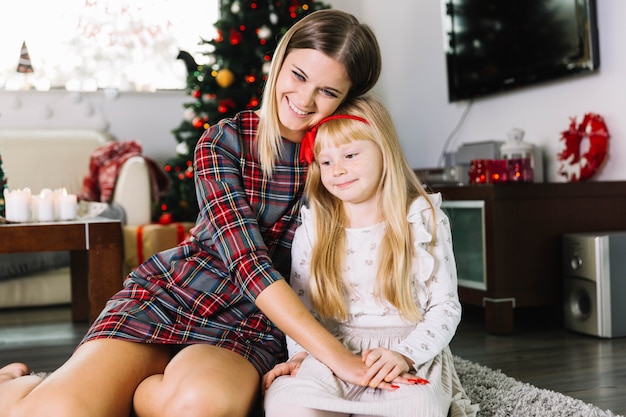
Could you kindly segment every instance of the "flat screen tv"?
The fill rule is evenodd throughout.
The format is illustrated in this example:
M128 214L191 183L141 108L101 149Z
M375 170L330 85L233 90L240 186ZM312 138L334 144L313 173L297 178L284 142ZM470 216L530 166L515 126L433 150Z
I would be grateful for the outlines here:
M595 0L442 0L442 8L445 50L447 61L448 97L450 102L477 98L544 82L597 71L600 65Z

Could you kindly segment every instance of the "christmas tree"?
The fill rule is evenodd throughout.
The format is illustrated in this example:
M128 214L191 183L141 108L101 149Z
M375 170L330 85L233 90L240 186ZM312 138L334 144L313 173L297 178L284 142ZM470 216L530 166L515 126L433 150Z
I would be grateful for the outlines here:
M21 48L20 53L20 57L17 68L17 72L22 73L30 73L34 72L27 46L25 41L24 41Z
M197 142L206 129L226 117L231 117L240 110L258 108L272 56L280 37L299 19L316 10L329 8L326 4L316 1L284 0L220 0L220 17L215 26L217 34L213 40L201 39L200 44L206 46L209 63L205 65L197 65L191 55L183 50L177 57L185 62L188 71L187 92L194 100L185 104L184 119L178 127L172 131L178 143L175 156L167 161L164 168L171 181L171 187L161 200L155 212L155 219L161 222L178 221L195 221L198 211L193 178L193 154Z

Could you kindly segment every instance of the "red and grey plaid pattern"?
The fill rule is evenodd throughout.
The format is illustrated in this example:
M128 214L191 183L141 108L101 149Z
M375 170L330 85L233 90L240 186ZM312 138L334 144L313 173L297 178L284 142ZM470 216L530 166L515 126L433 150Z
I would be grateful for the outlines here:
M224 120L207 131L196 147L196 189L201 210L198 222L190 233L197 242L185 241L175 248L156 254L130 274L125 283L125 288L112 299L85 337L85 341L98 338L117 338L146 343L179 344L208 343L235 351L248 358L262 374L283 358L282 333L255 307L254 300L270 284L289 275L291 242L297 223L306 170L298 159L299 145L283 140L283 152L272 177L268 179L263 176L257 153L256 133L258 119L254 112L244 111L232 119Z

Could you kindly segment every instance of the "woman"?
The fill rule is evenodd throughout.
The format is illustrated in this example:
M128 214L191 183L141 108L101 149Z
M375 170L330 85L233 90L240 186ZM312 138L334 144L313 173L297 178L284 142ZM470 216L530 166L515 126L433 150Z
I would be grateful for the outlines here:
M294 25L282 38L275 53L260 111L245 111L210 128L200 140L195 153L196 187L200 211L191 239L170 250L155 255L127 277L124 289L111 299L71 358L47 379L26 375L28 367L15 363L0 370L0 416L56 415L70 417L129 415L132 409L137 416L248 416L258 395L261 376L283 357L282 330L318 356L341 377L356 383L368 383L371 377L360 358L350 353L316 322L282 277L289 273L291 240L296 226L307 166L297 158L304 131L335 111L342 103L368 91L377 82L382 61L374 34L351 15L335 10L322 10L309 15Z

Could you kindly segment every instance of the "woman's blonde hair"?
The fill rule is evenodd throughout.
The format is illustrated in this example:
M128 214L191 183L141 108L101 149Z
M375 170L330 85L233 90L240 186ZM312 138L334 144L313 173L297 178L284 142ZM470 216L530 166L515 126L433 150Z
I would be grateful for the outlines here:
M351 87L345 99L361 95L369 91L376 83L379 77L382 65L380 49L376 38L369 26L360 23L353 15L339 10L327 9L311 13L293 25L280 40L274 53L263 95L260 110L260 121L258 129L259 158L265 174L271 176L275 161L280 153L280 123L278 116L276 97L276 83L286 56L294 49L312 49L318 51L344 65L351 82Z
M336 146L356 140L371 140L377 145L382 155L382 174L378 188L379 210L384 213L385 233L379 248L379 262L376 280L376 296L387 301L398 309L405 318L414 321L421 321L421 315L413 297L412 266L415 256L412 233L407 221L410 205L419 196L425 197L434 213L433 204L403 154L391 116L381 103L371 98L364 97L353 100L340 108L335 114L347 114L364 118L368 123L344 118L331 120L321 124L318 128L313 152L316 158L323 146ZM342 208L342 201L326 190L321 181L319 164L314 160L309 169L305 191L309 206L313 214L315 233L317 237L312 250L311 269L311 298L314 309L324 317L346 320L346 289L343 282L346 216Z

